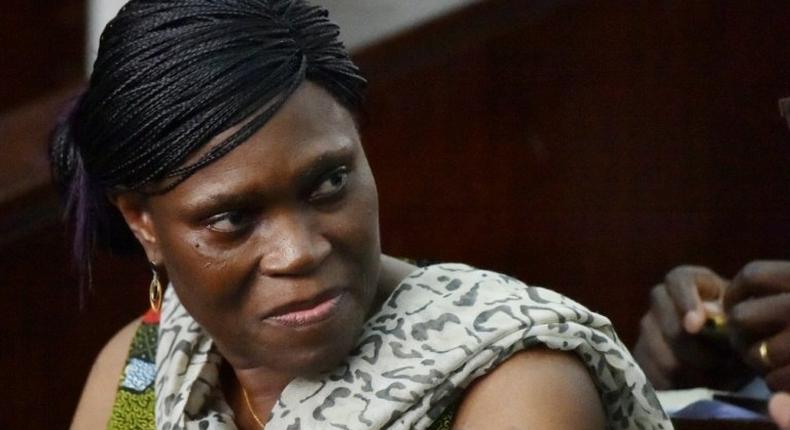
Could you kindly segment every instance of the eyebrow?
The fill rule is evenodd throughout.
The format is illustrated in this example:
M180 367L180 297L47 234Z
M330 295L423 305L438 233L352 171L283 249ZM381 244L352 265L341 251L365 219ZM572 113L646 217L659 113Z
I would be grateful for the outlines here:
M201 218L208 216L221 209L228 210L245 206L251 202L260 200L256 197L264 197L255 195L258 193L231 193L220 192L208 195L186 203L186 212L196 214Z
M257 190L251 191L230 192L222 190L204 194L187 202L185 206L187 213L197 213L201 218L221 209L227 210L246 206L253 202L257 205L266 200L266 193ZM296 170L300 173L296 174L295 186L301 190L311 186L314 181L328 169L344 162L351 161L355 153L355 148L350 140L323 152L317 157L309 161Z
M303 188L311 183L319 176L324 173L327 169L344 161L350 161L354 154L354 146L349 142L344 142L342 145L331 149L323 153L317 158L312 160L305 166L299 169L302 172L297 175L298 185Z

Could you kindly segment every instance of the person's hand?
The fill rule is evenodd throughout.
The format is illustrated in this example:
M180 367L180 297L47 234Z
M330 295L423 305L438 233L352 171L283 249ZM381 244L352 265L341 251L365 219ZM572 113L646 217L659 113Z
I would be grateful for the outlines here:
M737 274L724 296L724 304L728 317L728 325L731 330L734 344L745 361L758 371L764 374L768 386L775 390L790 391L790 261L761 261L748 264Z
M724 313L721 301L728 282L707 268L692 266L680 266L668 272L663 283L653 287L649 312L641 320L639 338L634 350L635 357L656 389L666 389L699 386L729 389L744 381L743 365L727 344L726 340L718 343L700 335L707 318Z
M790 430L790 394L782 392L774 395L771 399L769 405L769 410L771 417L778 426L780 430Z

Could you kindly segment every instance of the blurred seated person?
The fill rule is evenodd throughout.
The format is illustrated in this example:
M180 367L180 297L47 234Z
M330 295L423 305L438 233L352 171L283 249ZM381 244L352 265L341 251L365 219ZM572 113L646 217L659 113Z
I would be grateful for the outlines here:
M732 280L726 280L706 267L680 266L668 272L663 283L653 288L649 310L641 320L639 337L633 353L656 389L675 389L701 386L725 390L734 390L756 377L762 377L769 388L775 391L790 391L790 261L758 261L747 264ZM769 409L772 417L783 428L790 428L790 395L781 392L772 398Z

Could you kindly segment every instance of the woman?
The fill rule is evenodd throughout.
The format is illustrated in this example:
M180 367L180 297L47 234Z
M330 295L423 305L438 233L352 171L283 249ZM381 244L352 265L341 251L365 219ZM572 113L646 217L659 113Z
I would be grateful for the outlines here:
M419 268L380 254L376 190L354 123L365 82L349 59L323 9L296 0L132 0L105 29L89 87L56 134L52 152L55 175L65 191L76 238L76 253L86 270L94 243L123 248L123 232L131 232L152 265L151 301L154 311L120 331L97 358L74 418L73 428L153 428L186 428L263 428L271 429L360 428L671 428L649 385L604 318L555 293L525 285L509 277L455 263ZM159 313L161 277L169 279Z

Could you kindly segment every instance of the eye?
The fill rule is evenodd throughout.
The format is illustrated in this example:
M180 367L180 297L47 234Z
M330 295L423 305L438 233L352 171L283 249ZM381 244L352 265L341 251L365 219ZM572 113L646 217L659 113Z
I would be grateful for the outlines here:
M311 199L318 199L329 198L338 194L344 189L348 181L349 172L347 167L341 167L336 169L324 177L324 178L310 196Z
M215 215L208 220L207 229L221 233L239 233L244 231L250 227L254 221L252 214L238 210L234 210Z

